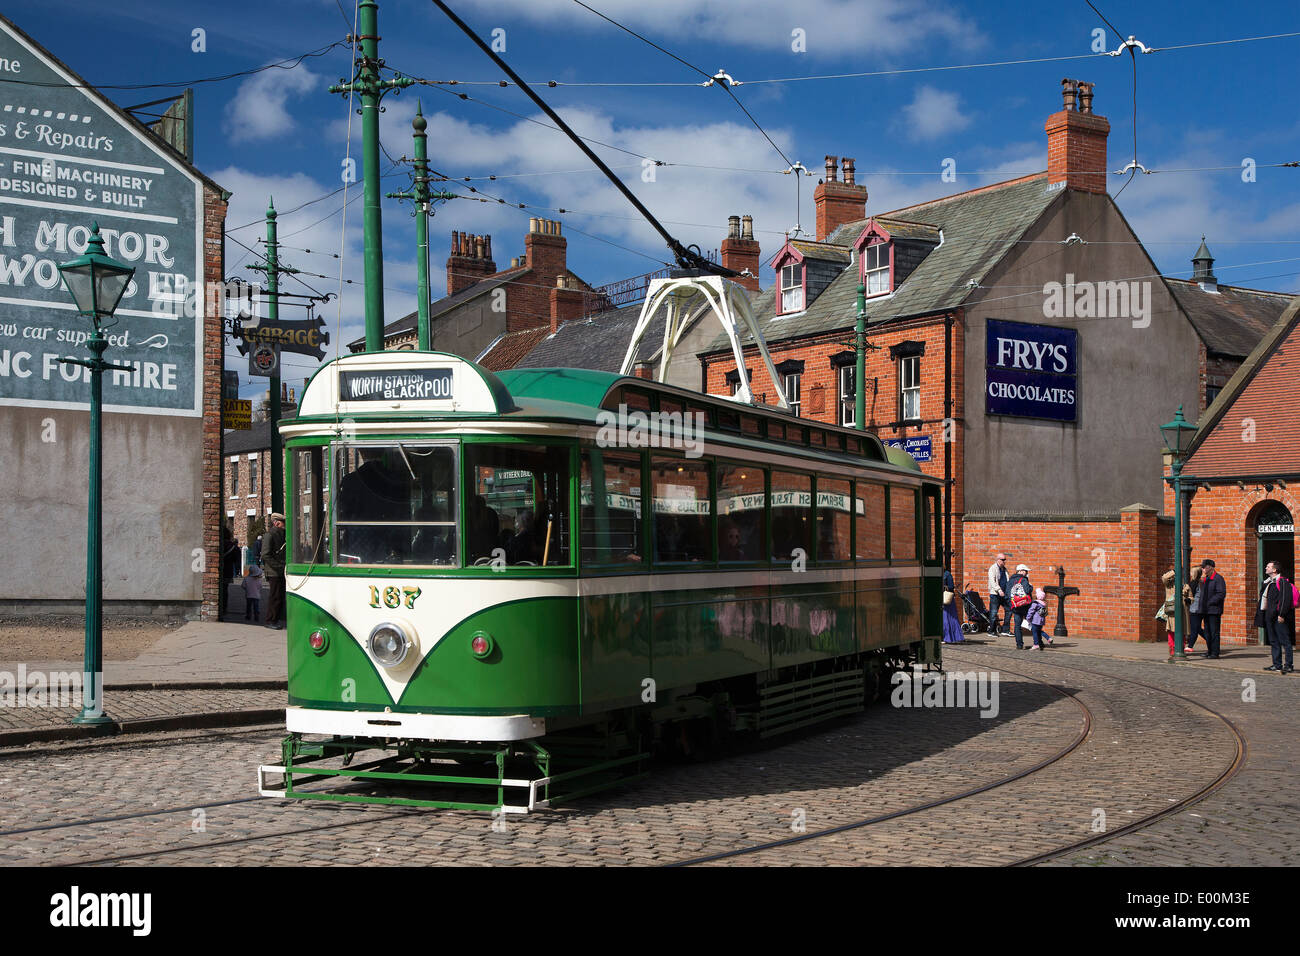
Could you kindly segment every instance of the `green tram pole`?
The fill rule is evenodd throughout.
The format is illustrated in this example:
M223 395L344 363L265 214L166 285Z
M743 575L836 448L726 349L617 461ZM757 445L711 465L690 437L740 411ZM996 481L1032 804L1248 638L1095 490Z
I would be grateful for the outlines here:
M421 107L417 105L417 115L413 118L414 182L410 190L386 193L386 198L411 199L415 204L417 243L418 317L417 326L419 350L426 351L431 349L428 217L432 214L431 207L432 200L446 200L457 198L455 193L431 191L427 147L427 122L423 116Z
M104 362L103 355L109 345L100 322L113 316L136 270L106 256L103 239L95 222L85 255L58 266L64 284L74 300L78 312L92 322L93 330L87 344L93 356L88 360L62 358L61 362L88 368L90 378L88 503L86 573L86 597L82 708L72 722L80 724L103 724L112 722L103 710L102 613L103 568L102 549L102 375L105 370L133 371L133 367Z
M363 138L362 155L363 169L364 287L365 352L383 350L383 282L382 215L380 203L380 159L379 120L380 102L384 93L412 85L415 80L398 74L387 80L380 80L379 71L383 63L378 54L377 0L361 0L359 6L360 54L351 82L342 80L329 88L330 93L360 94Z
M1175 573L1174 590L1175 640L1174 661L1186 660L1184 626L1182 608L1182 592L1185 579L1184 566L1186 559L1184 544L1187 528L1187 516L1183 505L1182 476L1183 459L1190 448L1190 442L1197 429L1183 418L1183 405L1180 405L1174 419L1170 422L1160 426L1161 434L1171 458L1171 474L1174 502L1174 569Z

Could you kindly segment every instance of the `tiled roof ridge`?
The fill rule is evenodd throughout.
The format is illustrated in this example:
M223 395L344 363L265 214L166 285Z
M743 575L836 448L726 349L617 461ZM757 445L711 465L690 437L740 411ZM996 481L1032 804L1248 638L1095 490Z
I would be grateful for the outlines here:
M955 200L963 199L981 193L1009 187L1042 178L1046 178L1048 172L1044 171L1008 180L994 183L909 206L882 213L876 214L867 218L892 218L905 219L901 213Z
M1228 290L1238 292L1246 292L1254 294L1273 296L1289 300L1295 298L1299 293L1264 290L1218 282L1215 287L1221 290ZM1201 281L1189 278L1170 277L1165 276L1166 281L1177 282L1199 287Z

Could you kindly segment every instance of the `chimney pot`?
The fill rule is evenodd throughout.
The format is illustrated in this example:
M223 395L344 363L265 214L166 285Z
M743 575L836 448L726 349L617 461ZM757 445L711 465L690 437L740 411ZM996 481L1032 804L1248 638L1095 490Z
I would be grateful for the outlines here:
M530 227L529 229L530 233L538 233L540 230L540 219L537 217L530 217Z
M1061 82L1063 102L1062 109L1066 111L1071 111L1077 108L1077 92L1076 81L1068 78L1063 78Z
M490 259L492 258L491 245L491 235L485 235L484 238L485 258Z
M837 158L828 154L825 158L825 178L826 182L834 182L838 181L837 166Z
M844 183L848 185L855 185L855 159L851 157L844 157L842 161L844 176Z
M736 215L730 215L728 218L728 229L727 234L728 238L739 238L740 226L740 218Z
M459 255L459 231L452 231L451 248L451 255Z
M1077 85L1079 105L1079 108L1082 113L1091 114L1092 110L1093 88L1095 84L1091 82L1080 81Z
M566 277L562 275L556 277L556 288L562 289L566 288Z
M484 237L478 234L474 239L474 253L476 258L481 260L486 258L485 255L485 246Z
M751 241L754 239L752 226L753 220L751 215L745 215L742 220L743 224L741 235L742 239Z
M519 257L512 257L511 262L511 268L513 269L518 268L519 264Z

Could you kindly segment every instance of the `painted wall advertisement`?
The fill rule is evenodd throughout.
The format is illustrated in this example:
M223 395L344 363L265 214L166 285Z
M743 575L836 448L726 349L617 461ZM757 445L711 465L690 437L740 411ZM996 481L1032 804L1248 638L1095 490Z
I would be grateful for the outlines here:
M76 313L56 266L85 252L92 222L98 222L107 254L137 270L107 333L111 345L104 358L133 370L104 373L104 407L111 411L200 416L202 198L200 182L144 133L100 103L56 63L0 21L0 405L85 408L89 399L89 370L60 363L60 357L86 358L90 323Z
M988 319L986 332L987 380L985 399L987 414L1036 418L1067 422L1077 422L1077 330L1052 326Z

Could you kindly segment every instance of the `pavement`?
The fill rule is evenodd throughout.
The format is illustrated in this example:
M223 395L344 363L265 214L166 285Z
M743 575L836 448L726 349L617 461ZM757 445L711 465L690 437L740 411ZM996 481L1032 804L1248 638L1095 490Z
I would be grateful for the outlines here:
M190 622L168 633L135 660L104 662L104 710L113 721L100 726L72 723L80 708L80 693L59 699L43 691L62 675L75 675L79 681L83 666L82 660L0 661L0 748L107 734L235 726L283 720L287 668L284 630L274 630L259 624L243 623L243 595L233 591L225 621Z
M15 699L13 690L0 691L0 747L21 746L33 742L98 734L236 725L257 719L271 721L281 719L286 687L285 631L244 622L243 594L232 588L226 618L220 622L190 622L166 635L134 660L105 662L105 709L115 723L99 727L72 724L78 706L55 706ZM1055 636L1053 645L1042 652L1029 648L1019 653L1029 660L1059 656L1142 662L1166 662L1180 668L1261 673L1271 660L1266 646L1224 646L1220 660L1208 661L1193 655L1184 662L1172 663L1165 643L1141 643ZM14 687L23 672L30 688L35 674L81 674L82 661L0 661L0 673L12 675L0 685ZM1015 645L1011 637L992 638L979 632L953 648L1013 650Z

